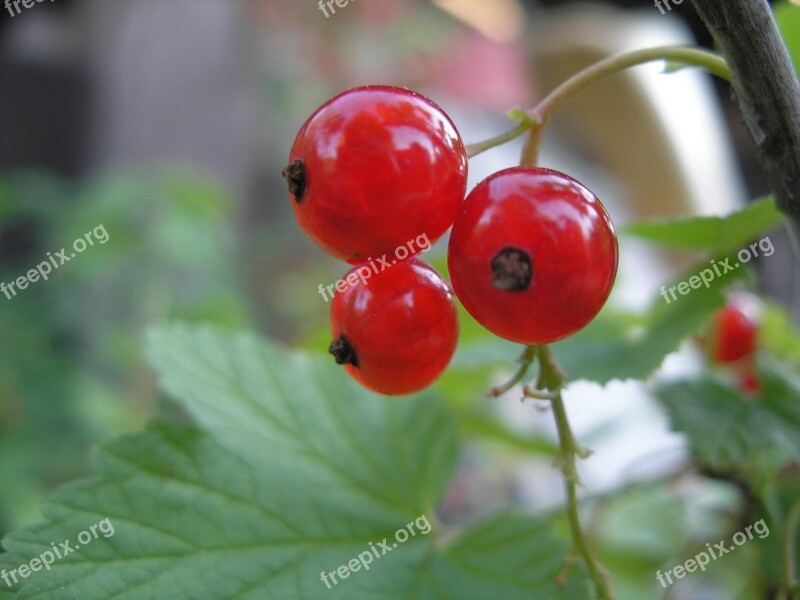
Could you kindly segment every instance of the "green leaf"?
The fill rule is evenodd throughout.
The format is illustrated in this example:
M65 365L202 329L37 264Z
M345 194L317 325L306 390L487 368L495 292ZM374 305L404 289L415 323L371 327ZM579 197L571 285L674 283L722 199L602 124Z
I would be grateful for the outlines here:
M602 506L603 518L598 520L595 531L598 555L602 563L613 575L614 589L619 600L651 598L655 573L683 550L690 540L690 528L687 522L686 507L668 485L647 483L640 487L623 490L606 499Z
M785 0L775 4L774 11L776 20L784 41L791 56L797 73L800 74L800 6L791 2Z
M665 404L674 429L686 433L693 452L705 463L715 468L724 469L743 464L752 459L756 454L779 449L795 459L800 457L800 385L794 376L775 366L765 365L760 374L762 389L757 396L745 395L722 380L709 376L694 380L665 383L656 387L655 394Z
M762 308L759 329L759 346L776 357L791 362L796 365L800 365L800 334L794 326L787 311L775 304L764 302Z
M787 560L785 545L789 529L787 521L792 511L800 500L800 481L795 477L788 477L784 476L773 482L767 503L770 508L767 519L769 529L772 534L763 538L760 543L764 550L761 556L760 564L764 579L778 586L784 582L784 564ZM794 529L794 548L800 548L800 530ZM794 572L800 571L800 556L794 551ZM782 535L773 535L779 531Z
M449 418L434 399L423 396L406 399L386 399L365 392L327 357L311 357L274 344L263 344L248 334L228 335L212 329L175 327L157 331L150 336L150 360L168 394L180 401L200 425L211 431L215 438L241 452L284 453L294 470L308 471L318 480L321 468L326 471L325 480L343 475L335 462L352 465L345 476L352 484L347 500L391 499L395 514L422 514L443 491L455 459L454 431ZM399 434L412 427L421 438L407 449ZM396 472L396 464L409 461L425 468L419 472ZM384 431L385 437L376 436L375 429L387 429L393 425L400 429Z
M211 600L265 598L372 600L376 597L394 599L516 599L522 597L589 600L583 571L577 569L563 589L554 584L570 544L556 535L549 521L506 514L461 532L447 531L434 520L433 506L440 500L454 467L457 449L453 421L436 396L380 397L363 390L328 360L260 341L252 335L227 333L215 329L172 326L150 335L150 357L166 390L198 425L158 421L143 432L100 447L94 459L97 477L61 488L43 508L46 523L15 532L3 541L9 553L0 556L0 568L14 569L51 548L51 543L71 540L105 518L114 526L113 536L101 536L53 564L51 570L34 572L15 588L17 599L54 598L69 600L172 598ZM319 573L330 573L362 554L365 558L386 537L391 553L341 579L329 591ZM394 548L394 532L413 523L416 534Z
M656 219L635 223L625 228L624 232L644 239L667 248L692 251L703 250L715 253L726 253L740 249L763 232L774 227L782 222L784 216L778 211L773 198L764 198L724 217L683 217L672 219Z

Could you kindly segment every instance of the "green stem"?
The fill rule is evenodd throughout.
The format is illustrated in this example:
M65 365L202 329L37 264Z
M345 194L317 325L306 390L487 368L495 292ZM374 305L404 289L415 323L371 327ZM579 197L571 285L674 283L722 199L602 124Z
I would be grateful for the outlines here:
M518 370L512 378L501 386L494 387L485 394L490 397L498 397L507 392L523 379L527 373L536 355L536 346L526 346L518 360L520 366Z
M489 149L509 142L523 134L529 129L530 124L526 122L521 122L514 128L507 132L480 142L465 145L467 156L471 158Z
M576 483L566 478L565 483L567 495L567 512L574 545L585 561L589 573L596 586L599 600L615 600L615 596L610 584L610 578L608 573L595 557L582 532L578 510L578 505L576 489Z
M528 166L536 165L538 161L539 149L544 130L556 113L576 95L592 84L611 75L632 67L656 61L664 60L684 66L699 66L730 82L731 76L730 71L723 58L711 52L690 47L658 47L638 50L604 59L581 71L561 84L547 96L529 113L535 124L530 128L522 154L521 164Z
M578 93L593 83L608 76L632 67L656 61L663 60L684 66L696 66L703 67L711 73L728 81L731 76L729 68L722 57L712 52L691 47L671 46L673 47L658 47L638 50L606 58L581 71L564 82L546 97L530 112L535 121L546 124L560 108Z
M577 488L580 482L577 470L577 458L586 458L590 453L578 443L569 424L561 393L566 377L547 346L527 346L520 359L521 366L509 382L488 392L490 396L499 396L520 382L525 376L534 360L538 359L540 369L535 387L525 386L524 391L525 396L551 401L559 439L557 465L564 475L567 500L567 514L575 551L582 557L593 580L600 600L615 600L608 573L593 554L581 527L578 507ZM548 95L533 109L522 114L519 124L511 130L487 140L467 146L468 156L472 157L484 151L512 140L528 131L523 149L521 166L535 166L538 162L539 149L544 129L559 109L578 93L596 81L633 66L659 60L666 60L684 66L700 66L730 81L730 73L724 60L713 53L689 47L658 47L628 53L603 60L574 75Z
M580 482L577 470L577 457L586 458L590 453L578 443L571 429L561 393L566 377L547 346L539 346L536 351L539 359L540 371L537 388L552 394L551 402L559 439L559 448L557 464L564 476L567 501L567 513L574 549L583 559L596 588L599 600L615 600L615 596L611 588L609 574L594 555L588 543L581 526L578 506L577 487Z
M668 46L638 50L606 58L579 72L564 82L549 94L535 108L525 111L531 121L523 121L512 130L485 141L468 145L468 156L472 157L484 151L507 142L528 131L529 133L523 151L521 165L531 166L537 163L540 143L543 132L549 122L557 112L562 107L577 94L595 82L625 69L656 61L665 61L682 66L696 66L704 68L711 73L728 81L732 78L725 60L715 53L692 47L678 46Z

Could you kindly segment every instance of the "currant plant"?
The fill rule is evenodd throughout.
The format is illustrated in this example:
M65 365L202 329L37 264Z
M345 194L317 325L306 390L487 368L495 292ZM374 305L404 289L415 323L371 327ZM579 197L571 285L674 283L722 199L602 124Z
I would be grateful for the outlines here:
M668 305L658 295L643 314L605 305L617 274L618 234L599 198L579 181L539 161L542 134L562 106L590 84L625 69L660 60L673 68L698 67L730 80L727 62L715 54L694 48L670 47L641 50L604 60L576 74L531 109L510 111L513 127L494 138L465 145L452 121L437 104L415 93L387 86L366 86L344 92L325 103L300 127L283 172L298 225L318 246L352 267L330 307L330 328L308 342L308 350L292 350L249 333L178 324L162 326L148 335L148 356L165 392L190 419L159 418L143 432L101 446L93 456L97 477L59 489L44 505L44 523L12 533L3 542L0 600L8 598L371 599L473 599L622 600L658 597L657 568L682 561L701 540L695 539L667 486L688 475L728 483L744 500L725 504L743 523L765 518L776 534L718 566L733 581L731 597L799 599L797 542L800 525L800 338L781 309L764 302L758 319L750 319L730 301L729 287L752 284L744 268ZM586 501L609 516L587 528L579 498L579 461L591 452L574 436L563 395L566 385L582 379L604 385L616 380L645 380L674 426L687 437L693 464L661 481ZM449 523L437 513L457 464L460 438L466 435L553 458L563 477L565 510L536 516L509 511L469 524ZM701 258L679 281L714 259L723 259L785 219L769 197L725 217L692 217L635 224L620 233ZM497 418L492 399L513 391L550 410L558 441L518 434ZM425 234L432 244L452 227L446 262L452 286L412 251L367 279L364 265ZM653 376L669 354L702 333L715 365L696 377L665 381ZM466 193L467 158L525 135L522 157ZM114 523L114 536L79 546L44 570L40 556L105 518ZM432 530L397 545L385 544L395 532L422 515L430 519ZM508 380L481 396L499 367L507 370L516 353L520 357ZM372 549L378 559L368 568L351 566L353 557ZM615 537L615 524L636 523L638 536ZM744 364L744 379L732 381L718 371Z

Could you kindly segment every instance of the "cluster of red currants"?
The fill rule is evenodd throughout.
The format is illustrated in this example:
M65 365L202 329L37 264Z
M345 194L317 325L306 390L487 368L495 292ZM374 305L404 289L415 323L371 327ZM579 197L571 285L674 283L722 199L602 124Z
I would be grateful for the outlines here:
M454 292L471 316L494 334L519 343L541 345L567 337L591 322L605 302L615 279L618 260L617 240L611 221L597 197L577 181L560 172L541 168L515 167L499 171L477 185L465 199L468 169L466 149L453 123L439 106L412 91L384 86L368 86L348 90L325 103L302 125L291 150L288 166L283 170L298 223L310 238L330 254L358 268L374 258L388 253L423 234L434 244L452 226L448 252L448 266ZM354 378L375 391L390 394L412 393L426 387L442 374L454 354L458 336L457 313L449 286L433 268L412 255L337 295L331 305L332 353Z

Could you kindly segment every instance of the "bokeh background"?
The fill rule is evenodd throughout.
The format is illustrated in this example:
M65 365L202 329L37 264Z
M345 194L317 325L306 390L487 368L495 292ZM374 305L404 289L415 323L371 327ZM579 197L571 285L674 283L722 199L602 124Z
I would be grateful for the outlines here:
M406 86L430 96L450 114L466 141L476 141L508 129L507 109L531 105L558 82L594 59L638 47L671 43L712 44L688 1L663 14L649 1L591 2L499 0L354 0L328 17L310 0L55 0L0 17L0 281L11 281L101 223L110 236L10 300L0 295L0 535L38 519L40 500L61 483L90 474L89 449L97 443L140 428L155 412L175 410L160 401L157 385L142 355L146 327L172 318L255 329L289 343L323 351L328 308L316 289L341 277L343 266L314 247L297 228L280 172L297 129L317 106L346 87L373 82ZM604 81L569 106L547 136L542 164L572 173L600 195L619 226L646 215L723 214L768 191L726 86L690 69L664 77L656 64ZM476 409L484 382L462 371L447 374L441 387L462 414L465 431L474 437L442 510L445 515L478 515L508 504L556 506L562 501L557 475L550 467L553 433L538 415L514 399L491 406L492 422ZM578 432L602 457L585 463L585 480L600 495L643 477L657 477L685 459L684 439L673 433L642 385L615 383L605 388L576 385L570 396ZM694 508L685 508L686 488L621 497L608 505L607 527L624 538L651 534L651 542L681 546L706 508L725 511L735 494L724 488L702 489ZM687 264L629 240L613 302L639 309L670 276ZM777 252L756 264L764 294L796 314L796 269L783 231L770 233ZM484 154L470 162L470 184L518 160L518 142ZM668 361L668 368L682 369L698 358L685 352ZM429 256L442 267L445 247L440 242ZM606 551L624 553L625 542ZM499 382L507 372L490 373Z

